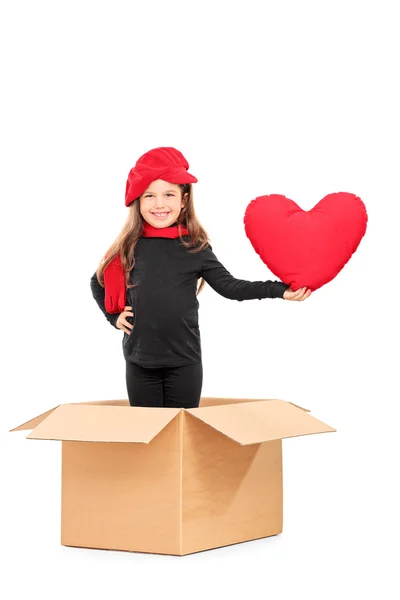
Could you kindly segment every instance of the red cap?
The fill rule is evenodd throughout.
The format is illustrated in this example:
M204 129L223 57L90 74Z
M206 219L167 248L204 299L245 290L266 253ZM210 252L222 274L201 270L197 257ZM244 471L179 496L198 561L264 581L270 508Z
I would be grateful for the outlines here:
M158 147L147 152L140 157L129 173L126 185L125 204L127 206L144 193L152 181L159 179L175 184L194 183L199 180L188 172L189 164L181 152L172 147Z

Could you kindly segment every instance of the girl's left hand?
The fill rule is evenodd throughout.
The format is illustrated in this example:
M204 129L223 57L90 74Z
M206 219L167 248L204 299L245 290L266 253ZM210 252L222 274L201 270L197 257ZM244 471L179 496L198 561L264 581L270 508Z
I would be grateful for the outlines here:
M295 291L294 291L289 288L285 291L283 295L283 299L293 301L303 301L307 299L311 294L311 290L306 287L303 287L299 289Z

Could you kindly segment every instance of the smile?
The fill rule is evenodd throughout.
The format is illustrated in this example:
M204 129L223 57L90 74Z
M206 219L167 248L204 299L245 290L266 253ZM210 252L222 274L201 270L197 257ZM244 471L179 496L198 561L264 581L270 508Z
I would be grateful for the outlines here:
M152 213L153 216L159 219L165 219L169 214L169 212L162 212L164 213L159 212L161 213Z

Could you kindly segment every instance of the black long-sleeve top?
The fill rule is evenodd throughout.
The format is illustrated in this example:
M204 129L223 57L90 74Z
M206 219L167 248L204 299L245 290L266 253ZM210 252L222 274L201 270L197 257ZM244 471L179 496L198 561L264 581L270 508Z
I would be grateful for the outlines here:
M124 333L122 341L123 353L126 360L145 367L174 367L193 364L201 360L201 344L198 317L199 303L196 296L198 280L201 276L218 293L226 298L241 301L245 300L271 298L282 298L285 291L289 286L279 281L257 281L253 282L234 278L218 260L209 245L198 253L192 253L181 243L180 239L141 237L135 247L135 264L130 274L130 284L138 284L133 288L127 288L126 305L132 307L133 316L127 319L133 326L130 334ZM113 314L106 312L104 300L105 290L99 283L95 272L90 283L93 297L109 322L115 327L120 313Z

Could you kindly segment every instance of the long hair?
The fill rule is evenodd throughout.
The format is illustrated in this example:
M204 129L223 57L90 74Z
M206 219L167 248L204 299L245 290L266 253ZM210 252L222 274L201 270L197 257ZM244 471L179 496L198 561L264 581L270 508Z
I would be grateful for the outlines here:
M103 256L96 271L97 278L101 286L104 287L104 269L118 254L125 272L125 283L127 288L131 288L135 286L130 284L130 272L134 268L135 260L135 247L142 234L144 225L144 220L140 212L139 197L128 206L128 216L124 225L119 235ZM188 231L188 240L184 240L181 235L179 236L182 243L191 253L195 253L199 252L209 244L209 239L205 230L201 225L196 215L194 205L192 184L179 184L181 191L182 199L187 193L187 198L178 218L177 223L185 227ZM198 295L205 285L204 279L200 278L198 285L196 294Z

